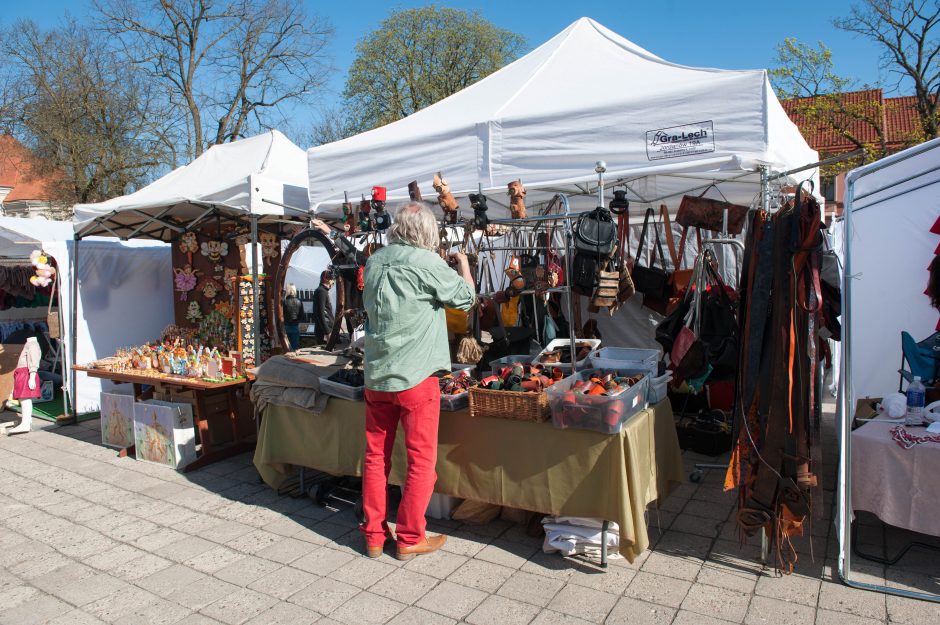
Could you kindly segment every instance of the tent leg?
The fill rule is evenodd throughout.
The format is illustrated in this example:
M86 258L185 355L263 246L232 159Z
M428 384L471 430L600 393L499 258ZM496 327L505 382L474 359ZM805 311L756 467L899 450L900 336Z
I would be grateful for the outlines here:
M71 365L76 364L77 354L77 332L79 268L79 259L80 237L75 237L72 268L72 287L70 301L70 308L71 326L69 331L70 341ZM71 415L70 425L78 424L77 395L77 373L73 370L67 372L69 376L70 396L65 398Z
M257 248L258 242L258 220L257 216L251 216L252 267L253 313L253 325L254 341L255 367L259 366L262 360L261 355L260 316L259 288Z

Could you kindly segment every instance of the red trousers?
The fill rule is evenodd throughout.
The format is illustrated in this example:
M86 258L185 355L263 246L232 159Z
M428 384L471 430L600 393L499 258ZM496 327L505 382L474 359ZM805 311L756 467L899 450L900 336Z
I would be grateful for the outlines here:
M400 392L365 391L366 407L366 446L362 482L365 523L359 526L368 546L381 546L390 532L387 520L387 482L391 467L392 453L399 422L404 430L408 462L407 475L397 516L397 542L403 546L416 544L424 539L426 523L425 515L436 480L436 464L440 407L440 392L438 378L430 377L414 387Z

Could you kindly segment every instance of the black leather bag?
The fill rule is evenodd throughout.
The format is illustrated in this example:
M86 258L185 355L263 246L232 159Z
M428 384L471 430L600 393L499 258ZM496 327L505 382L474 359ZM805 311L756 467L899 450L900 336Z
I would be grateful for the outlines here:
M637 259L631 273L636 291L644 293L644 300L648 298L665 301L671 293L671 288L669 284L669 275L663 266L657 268L654 264L657 257L662 266L664 259L663 249L658 230L654 220L653 229L655 234L658 258L655 253L650 267L640 265L639 261L642 256L645 245L646 236L651 218L655 218L653 208L648 208L646 213L637 251Z
M572 261L570 283L572 290L577 293L588 297L592 296L594 288L597 282L599 266L602 261L590 254L577 253L574 257Z
M605 258L611 256L616 240L616 228L610 213L606 208L598 207L594 211L582 215L579 219L577 224L574 243L576 252L580 254L592 255L598 258Z

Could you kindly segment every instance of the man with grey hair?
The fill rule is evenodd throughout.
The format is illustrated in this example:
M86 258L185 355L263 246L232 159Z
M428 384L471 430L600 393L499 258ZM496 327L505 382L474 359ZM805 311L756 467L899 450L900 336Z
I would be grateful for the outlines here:
M410 202L399 209L389 233L390 244L373 254L367 261L364 278L363 300L367 315L365 345L366 446L363 473L363 506L365 521L361 526L369 557L376 558L382 555L386 541L395 540L387 522L387 483L396 433L400 422L405 435L408 460L407 475L397 516L397 538L396 557L402 561L437 550L447 539L441 535L430 537L425 535L425 514L436 480L437 433L440 410L440 391L435 372L451 370L444 307L470 310L475 301L475 287L466 256L460 253L450 255L456 262L456 273L437 253L439 245L438 224L429 208L417 202Z

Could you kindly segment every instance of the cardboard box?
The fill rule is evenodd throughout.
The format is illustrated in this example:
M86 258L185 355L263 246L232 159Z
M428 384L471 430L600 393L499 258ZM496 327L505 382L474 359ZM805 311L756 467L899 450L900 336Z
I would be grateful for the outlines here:
M149 400L134 404L134 434L137 459L167 466L180 470L196 459L195 437L194 432L192 406L187 403L174 403L155 400Z
M100 406L102 445L123 449L134 445L134 399L132 395L101 392L100 397Z

